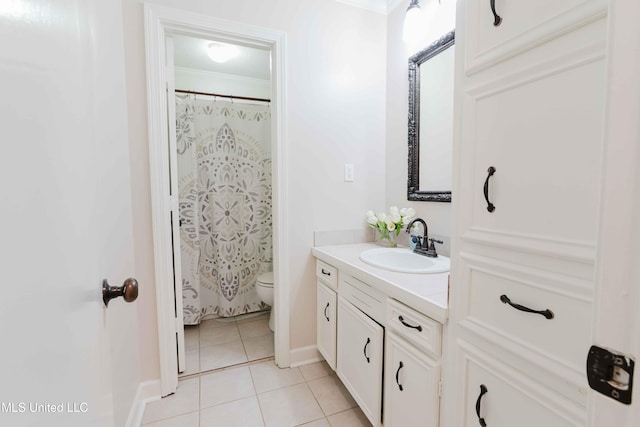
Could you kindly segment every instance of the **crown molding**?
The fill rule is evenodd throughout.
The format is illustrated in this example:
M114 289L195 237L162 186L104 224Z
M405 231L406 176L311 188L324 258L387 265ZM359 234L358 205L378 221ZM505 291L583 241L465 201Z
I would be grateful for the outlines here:
M336 0L336 1L356 7L387 15L400 4L404 0Z

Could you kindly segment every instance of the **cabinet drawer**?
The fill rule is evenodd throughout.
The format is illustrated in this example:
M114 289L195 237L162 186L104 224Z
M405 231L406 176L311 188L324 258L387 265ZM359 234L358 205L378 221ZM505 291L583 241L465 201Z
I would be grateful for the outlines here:
M428 352L437 359L441 353L441 325L437 322L407 306L393 299L387 299L387 317L386 326L394 330L401 336L410 342Z
M547 278L528 276L471 266L468 310L464 324L470 326L476 332L489 337L496 337L501 345L514 349L525 347L524 357L538 364L555 366L557 362L578 372L584 369L585 351L590 346L591 332L591 304L582 297L572 295L562 288L560 281ZM522 311L523 307L542 312L549 310L553 317L549 319L542 314ZM520 308L509 305L506 298L514 305L520 305Z
M379 323L385 325L385 307L386 297L381 293L367 284L351 276L340 274L339 294L356 307Z
M483 418L487 426L496 427L538 427L542 426L565 427L585 426L585 409L568 402L563 397L552 392L543 384L539 384L532 378L512 369L507 365L496 363L494 358L473 347L468 347L462 367L466 372L467 378L464 402L464 421L462 425L466 427L478 427L479 417Z
M317 260L316 265L316 275L319 280L325 283L335 290L337 288L338 278L337 269L324 262L320 260Z

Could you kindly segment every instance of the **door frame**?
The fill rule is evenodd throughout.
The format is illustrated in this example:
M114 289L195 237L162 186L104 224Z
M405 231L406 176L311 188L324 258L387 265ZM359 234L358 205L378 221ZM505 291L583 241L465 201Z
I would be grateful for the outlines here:
M166 98L165 43L167 34L178 34L233 43L270 50L272 63L271 96L272 127L273 229L275 330L274 347L276 364L281 367L288 367L290 362L289 288L286 261L288 257L288 234L286 226L287 187L286 100L286 34L281 31L269 29L172 8L144 3L145 39L150 167L152 220L159 347L161 392L163 397L176 391L178 380L176 347L176 332L171 229L170 219L166 213L170 211L168 156L168 122Z
M637 120L640 110L640 32L637 26L637 18L640 14L640 3L626 0L610 0L608 14L607 50L606 105L601 193L592 331L592 343L635 358L635 383L631 405L623 405L590 389L588 394L589 426L615 425L622 427L637 426L640 421L640 359L640 342L637 337L640 332L640 313L637 308L640 303L640 269L637 261L640 257L640 160L640 125Z

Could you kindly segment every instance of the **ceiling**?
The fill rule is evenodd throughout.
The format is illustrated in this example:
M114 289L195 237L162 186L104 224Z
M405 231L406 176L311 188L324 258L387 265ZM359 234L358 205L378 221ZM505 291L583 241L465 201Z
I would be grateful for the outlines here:
M213 41L179 35L171 35L174 42L174 66L179 67L225 74L236 76L266 80L270 80L270 52L267 50L238 46L240 53L237 57L225 63L217 63L211 60L207 55L206 48Z

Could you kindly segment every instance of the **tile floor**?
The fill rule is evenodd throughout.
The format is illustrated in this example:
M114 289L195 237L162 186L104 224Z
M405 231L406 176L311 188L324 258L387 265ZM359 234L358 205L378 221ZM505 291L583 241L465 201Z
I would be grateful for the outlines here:
M274 334L268 328L269 313L265 312L252 317L241 317L237 320L233 319L218 319L206 320L197 326L185 326L186 370L178 376L181 378L195 374L274 356Z
M295 368L279 369L271 359L248 363L180 379L176 394L147 404L142 423L146 427L292 427L296 426L317 427L371 427L369 422L335 374L324 361Z
M269 313L263 313L256 316L236 319L223 319L205 320L199 326L185 326L186 370L181 374L177 392L173 395L147 404L142 422L145 427L288 427L300 426L315 427L370 427L370 423L327 363L321 362L296 368L278 369L273 361L274 349L274 335L268 328Z

